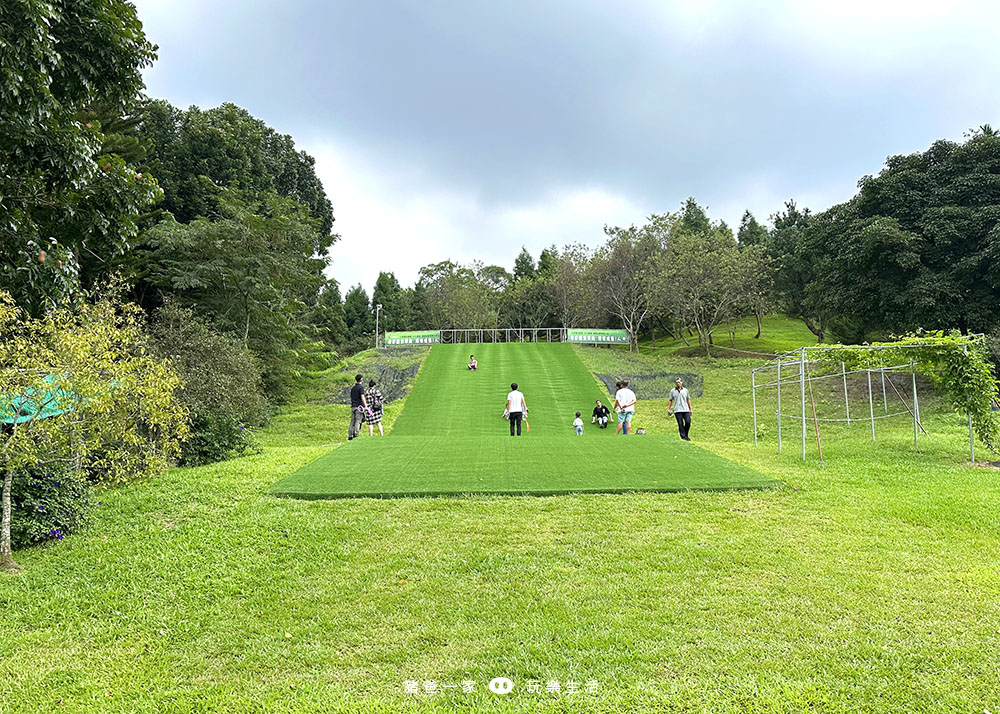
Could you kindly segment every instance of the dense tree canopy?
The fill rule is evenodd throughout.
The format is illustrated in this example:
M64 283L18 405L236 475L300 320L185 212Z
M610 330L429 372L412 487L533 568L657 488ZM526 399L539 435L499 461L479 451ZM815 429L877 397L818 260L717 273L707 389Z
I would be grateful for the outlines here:
M154 180L112 153L93 114L93 106L116 116L130 111L142 87L141 70L153 61L156 49L146 40L132 4L118 0L21 0L0 4L0 229L0 279L22 306L38 313L79 290L88 277L79 275L85 254L118 258L130 248L137 234L136 217L159 196Z

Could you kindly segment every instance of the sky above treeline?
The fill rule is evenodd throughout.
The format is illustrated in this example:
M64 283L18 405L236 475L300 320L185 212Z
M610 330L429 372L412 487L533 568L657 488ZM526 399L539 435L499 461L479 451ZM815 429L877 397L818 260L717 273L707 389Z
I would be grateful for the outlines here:
M393 271L404 285L412 284L421 266L447 258L463 264L476 259L510 268L522 244L536 257L545 245L601 244L604 225L640 224L648 214L674 211L691 195L735 229L746 208L764 222L790 198L817 211L851 198L862 175L878 173L887 155L925 150L935 139L961 140L965 132L986 123L998 124L1000 45L996 40L1000 2L849 0L550 1L380 0L136 0L149 39L159 46L159 61L145 73L148 94L177 105L210 108L228 101L244 107L311 154L334 206L336 243L329 272L345 289L359 282L370 292L380 270Z

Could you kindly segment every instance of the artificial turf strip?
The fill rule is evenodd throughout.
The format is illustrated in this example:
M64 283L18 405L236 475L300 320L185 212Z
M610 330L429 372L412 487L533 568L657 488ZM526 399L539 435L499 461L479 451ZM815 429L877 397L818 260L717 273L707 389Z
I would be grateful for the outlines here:
M603 431L589 424L589 414L595 399L607 397L569 344L508 344L475 346L480 370L467 371L468 345L443 345L432 348L391 434L384 438L361 437L315 460L271 488L275 495L312 499L367 496L378 497L450 495L468 493L511 494L547 494L599 492L713 490L774 487L779 482L678 438L674 434L616 435L614 425ZM501 416L511 381L517 381L526 398L531 429L519 438L507 436L508 424ZM571 430L575 411L582 411L586 423L584 437L575 436ZM642 426L642 409L665 409L665 404L639 401L635 426Z

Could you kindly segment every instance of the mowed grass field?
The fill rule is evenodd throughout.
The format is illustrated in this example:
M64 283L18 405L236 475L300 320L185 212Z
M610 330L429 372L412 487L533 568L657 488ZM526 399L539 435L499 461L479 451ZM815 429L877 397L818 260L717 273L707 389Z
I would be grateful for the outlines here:
M496 344L475 346L479 369L468 371L469 345L440 345L432 348L390 436L383 439L360 438L315 460L272 488L275 494L303 498L365 496L445 495L467 493L537 493L656 491L774 487L780 482L677 438L676 434L617 435L614 425L602 430L589 422L596 398L609 405L608 393L584 366L573 346L566 344ZM527 401L530 430L524 428L520 437L511 437L502 413L511 382L517 382ZM577 410L585 420L584 436L575 436L571 426ZM642 425L641 403L635 425Z
M779 457L771 432L753 449L746 361L651 357L651 369L704 375L705 397L697 401L692 436L698 444L787 484L774 490L380 499L298 500L272 497L269 487L323 454L346 432L347 408L307 402L286 410L263 435L264 453L208 467L172 470L162 478L105 491L87 529L61 542L16 553L23 573L0 577L0 712L521 712L866 712L1000 712L1000 614L1000 472L969 465L964 418L948 414L925 415L929 436L914 447L910 422L882 423L875 445L866 429L842 429L824 439L825 466L820 467L812 444L805 464L793 449ZM655 435L675 430L662 401L641 402L644 425ZM616 350L576 349L590 370L615 373ZM491 694L485 683L500 675L513 679L516 689L507 696ZM472 694L449 688L427 694L423 684L454 685L475 680ZM597 681L597 693L566 693L569 682ZM406 694L405 681L419 681L420 694ZM528 692L529 679L541 679L542 693ZM545 693L547 680L560 682L560 693Z

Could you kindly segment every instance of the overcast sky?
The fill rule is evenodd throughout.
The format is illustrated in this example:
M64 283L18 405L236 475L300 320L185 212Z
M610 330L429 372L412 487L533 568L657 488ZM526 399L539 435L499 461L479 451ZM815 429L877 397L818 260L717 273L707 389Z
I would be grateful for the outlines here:
M360 281L369 293L379 270L393 270L404 285L413 283L421 266L449 258L463 264L475 259L510 267L522 244L535 256L548 244L601 243L603 225L641 223L646 215L676 210L691 195L734 228L746 208L764 221L790 198L817 211L851 197L861 176L879 171L886 155L923 150L938 137L959 140L970 127L999 122L1000 42L996 40L1000 3L866 0L528 1L420 0L136 0L148 37L159 46L159 61L145 74L150 96L207 108L229 101L244 107L316 157L318 172L333 203L339 241L333 249L330 273L345 289Z

